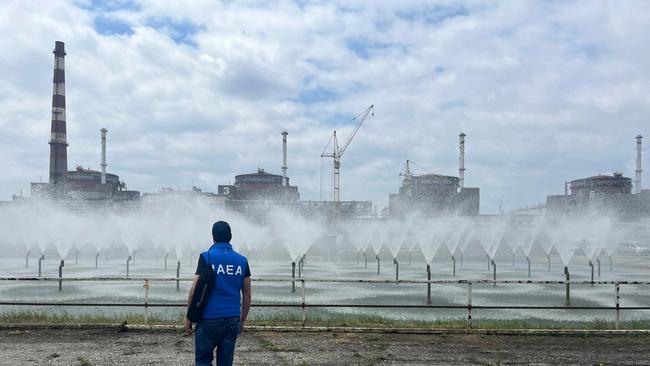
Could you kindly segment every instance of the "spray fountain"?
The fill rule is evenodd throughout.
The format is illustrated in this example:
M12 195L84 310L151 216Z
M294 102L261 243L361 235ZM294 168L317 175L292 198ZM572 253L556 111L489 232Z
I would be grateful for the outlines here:
M430 281L431 279L431 263L440 246L440 241L436 240L436 241L431 240L432 232L430 228L425 225L414 228L414 235L419 247L420 248L425 259L426 265L427 280ZM427 282L427 304L431 304L431 284Z
M300 264L310 247L320 238L325 234L323 227L320 223L308 220L303 217L294 214L283 210L275 209L271 215L271 234L281 243L288 253L291 260L292 278L295 278L295 271L296 263ZM292 282L292 292L295 292L295 282Z

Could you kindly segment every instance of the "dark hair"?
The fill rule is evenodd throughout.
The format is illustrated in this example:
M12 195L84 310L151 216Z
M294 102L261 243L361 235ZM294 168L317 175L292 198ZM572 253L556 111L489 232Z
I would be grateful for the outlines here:
M224 221L218 221L213 224L212 229L212 233L213 241L216 243L224 242L229 243L232 237L231 229L228 223Z

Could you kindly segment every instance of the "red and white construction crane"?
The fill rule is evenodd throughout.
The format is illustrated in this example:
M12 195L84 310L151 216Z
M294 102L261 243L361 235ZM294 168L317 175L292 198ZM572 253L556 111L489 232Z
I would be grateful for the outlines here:
M321 155L321 158L326 157L333 158L334 165L333 172L333 181L334 201L338 209L340 202L340 188L339 184L340 168L340 159L350 144L352 140L369 115L374 116L373 107L375 106L371 105L369 107L352 119L352 121L357 121L357 122L351 134L340 147L338 143L336 131L335 129ZM332 153L326 153L330 144L333 142L333 146Z

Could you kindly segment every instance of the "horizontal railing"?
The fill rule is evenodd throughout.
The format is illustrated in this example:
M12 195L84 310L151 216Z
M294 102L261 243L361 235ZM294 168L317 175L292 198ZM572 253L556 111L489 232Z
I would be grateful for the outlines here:
M650 285L650 281L627 281L623 280L611 281L591 281L587 280L577 281L553 280L491 280L487 279L473 280L386 280L360 279L337 279L315 278L250 278L254 282L298 282L329 283L358 283L381 284L492 284L549 284L558 285L563 284L588 285L613 285L617 284L622 285ZM123 282L129 281L170 282L177 281L186 282L194 281L194 277L65 277L61 278L57 277L0 277L0 281L37 281L92 282L96 281Z
M287 308L300 308L302 324L306 323L306 308L374 308L397 309L466 309L467 313L466 319L468 328L472 328L472 311L476 309L499 310L615 310L615 329L620 329L620 311L625 310L650 310L650 306L620 306L620 285L650 285L650 281L573 281L551 280L383 280L361 279L287 278L252 278L253 282L268 283L272 282L291 283L293 292L297 281L301 288L301 303L253 303L252 307ZM427 304L338 304L306 303L306 283L334 283L414 285L419 284L427 284ZM63 282L144 282L144 302L105 303L101 302L45 302L23 301L0 301L1 306L72 306L121 307L144 307L144 322L148 325L148 308L186 307L187 303L149 303L149 296L150 282L175 282L179 291L179 282L188 282L193 281L193 277L163 277L159 278L141 277L73 277L66 278L60 277L0 277L0 281L58 282L61 290ZM565 305L473 305L472 300L472 286L481 284L546 285L564 285L566 289ZM615 303L611 306L570 306L569 287L572 285L614 285ZM430 292L430 285L462 285L467 286L467 300L465 304L449 305L439 305L431 303Z

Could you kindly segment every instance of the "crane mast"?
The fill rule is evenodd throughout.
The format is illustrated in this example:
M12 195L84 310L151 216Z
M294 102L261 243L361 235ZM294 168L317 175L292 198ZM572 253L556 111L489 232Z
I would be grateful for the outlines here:
M354 137L370 113L374 117L374 113L373 110L375 105L370 105L368 108L352 119L358 121L352 133L345 141L343 145L339 146L336 129L333 133L323 151L320 158L329 157L333 158L333 199L335 203L335 217L337 217L340 210L340 168L341 164L340 161L343 154L346 150ZM333 146L332 153L325 153L331 142Z

